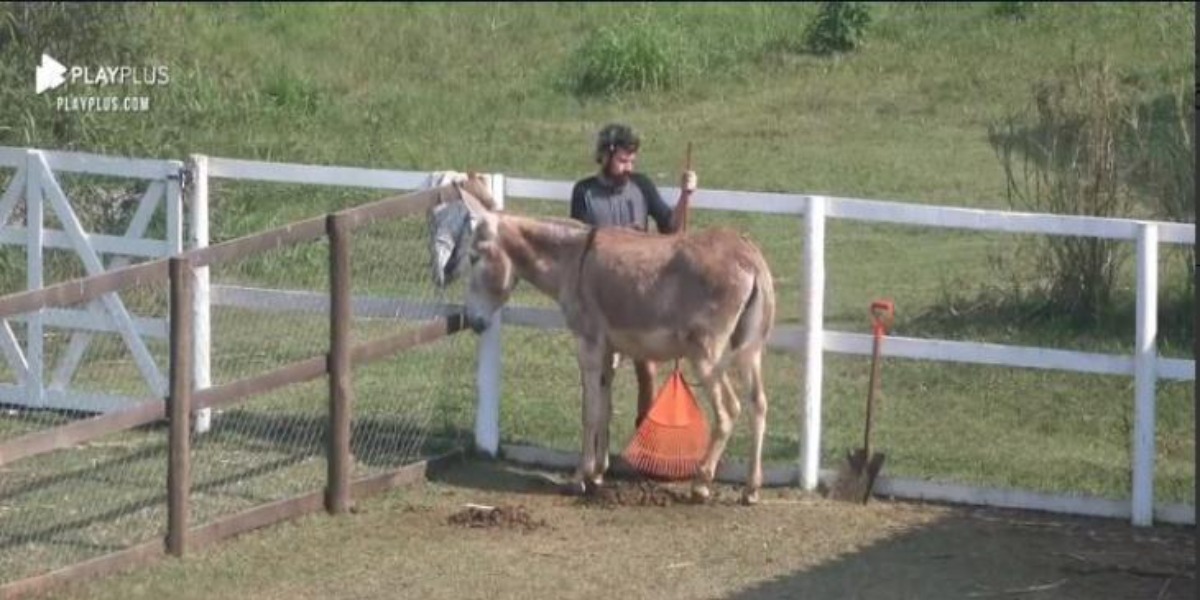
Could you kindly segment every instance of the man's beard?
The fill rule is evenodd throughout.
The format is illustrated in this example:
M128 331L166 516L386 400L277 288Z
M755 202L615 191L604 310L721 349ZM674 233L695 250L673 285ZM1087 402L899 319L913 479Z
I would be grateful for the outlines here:
M626 184L631 178L631 174L627 173L614 173L606 171L605 176L607 179L615 185L620 186Z

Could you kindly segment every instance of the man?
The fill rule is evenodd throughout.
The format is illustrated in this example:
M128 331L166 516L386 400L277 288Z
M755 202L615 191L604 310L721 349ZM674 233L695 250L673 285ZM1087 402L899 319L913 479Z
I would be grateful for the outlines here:
M655 185L649 178L634 169L640 145L639 136L628 126L621 124L609 124L599 131L594 159L601 166L597 174L578 181L573 188L570 217L597 227L629 227L648 232L649 220L653 219L660 234L676 233L685 222L690 199L696 187L696 174L690 170L684 171L681 181L681 194L674 210L664 202ZM635 361L638 386L638 410L635 425L640 426L652 404L655 380L655 364L644 361Z

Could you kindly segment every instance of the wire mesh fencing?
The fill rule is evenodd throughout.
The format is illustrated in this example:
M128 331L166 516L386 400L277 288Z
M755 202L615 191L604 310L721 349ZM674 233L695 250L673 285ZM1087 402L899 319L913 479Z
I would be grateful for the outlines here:
M0 417L0 443L7 443L0 486L0 583L8 583L154 540L165 532L167 450L165 428L145 408L162 410L162 391L168 376L166 325L168 294L165 280L132 286L91 300L10 316L4 322L15 325L16 346L29 364L42 355L43 369L27 369L19 379L20 384L5 388L5 411ZM81 435L67 426L105 415L122 415L148 413L135 428L107 427L105 435Z
M197 303L197 331L203 332L207 321L208 357L199 352L193 359L202 363L197 374L208 372L208 382L196 381L197 388L220 388L252 381L308 359L318 363L308 380L257 389L247 396L228 399L209 409L194 409L196 435L191 445L191 518L197 526L262 504L321 489L326 477L324 441L328 417L328 385L323 372L329 345L328 266L329 243L322 237L237 257L195 270L197 286L208 285L208 313Z
M26 459L8 466L0 487L0 584L38 575L149 542L161 541L166 532L166 492L167 448L165 428L147 427L107 435L79 445Z
M330 266L335 250L325 217L307 220L321 236L315 240L285 245L211 266L208 276L210 292L211 386L219 386L295 367L318 360L322 376L316 380L281 386L212 412L211 429L199 436L194 449L195 472L193 493L202 514L213 518L238 506L280 499L324 486L329 475L325 452L337 423L330 423L332 389L323 372L332 350L332 286L337 285ZM444 305L448 297L434 288L430 274L425 212L415 209L401 218L382 218L344 229L350 260L348 272L351 322L347 323L353 359L350 399L352 479L388 471L463 443L473 388L473 370L464 363L473 357L473 346L451 339L437 339L446 332L446 316L461 313L460 307ZM351 204L358 205L377 198L356 197Z
M352 452L355 458L355 476L365 476L421 460L469 442L475 383L474 358L475 340L467 333L409 346L401 352L373 361L356 361L353 378L354 394ZM434 284L429 247L429 231L425 210L401 217L376 220L351 230L349 243L353 313L352 343L355 347L437 331L446 318L462 314L463 282L458 280L444 290Z

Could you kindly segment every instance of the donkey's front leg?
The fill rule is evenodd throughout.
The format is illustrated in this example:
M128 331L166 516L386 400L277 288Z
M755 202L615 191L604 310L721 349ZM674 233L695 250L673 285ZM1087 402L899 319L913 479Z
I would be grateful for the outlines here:
M600 428L602 424L603 406L601 381L604 371L605 348L602 343L580 340L577 358L580 370L582 394L581 410L582 414L581 456L570 491L582 493L588 491L588 487L598 485L597 455L600 439Z

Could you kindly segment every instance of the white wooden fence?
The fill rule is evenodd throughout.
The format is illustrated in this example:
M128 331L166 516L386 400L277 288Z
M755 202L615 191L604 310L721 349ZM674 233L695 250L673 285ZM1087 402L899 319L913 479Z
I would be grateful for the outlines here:
M45 281L43 259L45 247L75 251L90 276L129 265L131 257L163 257L179 252L183 247L181 178L185 170L181 161L116 158L89 154L0 147L0 166L16 170L0 200L0 224L5 224L23 198L26 206L26 224L10 223L0 228L0 245L22 246L26 249L28 290L41 288ZM104 412L125 408L143 398L74 391L69 385L96 332L118 332L153 396L166 394L165 369L156 364L144 341L143 337L167 338L166 318L148 318L131 315L118 293L110 293L83 309L41 310L22 319L27 328L26 347L21 348L9 321L0 321L0 352L19 384L0 384L0 402L19 406ZM85 231L55 172L82 173L143 180L149 183L123 236ZM46 385L44 339L47 326L72 330L68 346ZM147 228L161 205L166 213L166 235L164 240L146 239ZM61 231L45 227L45 217L52 212L62 226ZM116 255L107 264L102 255Z
M1155 384L1158 379L1195 381L1195 360L1159 358L1156 351L1159 244L1195 244L1195 224L1039 214L921 205L837 197L709 190L698 190L691 205L700 208L803 216L804 262L805 328L780 326L771 341L771 346L804 354L803 428L798 473L767 473L768 481L798 481L805 490L816 489L820 475L823 354L829 352L870 356L872 349L871 336L824 329L825 265L825 226L829 218L943 228L1131 240L1136 242L1137 293L1136 352L1131 356L933 339L888 337L888 356L913 359L1131 376L1135 378L1135 403L1131 502L1127 503L1097 498L1043 494L892 478L880 480L879 492L900 497L1043 510L1089 515L1130 518L1135 525L1149 525L1156 519L1166 522L1195 523L1193 506L1153 504L1155 441ZM509 178L505 191L509 196L569 202L572 182ZM552 328L564 326L555 311L513 308L507 319L509 323ZM494 451L496 435L488 432L478 438L481 447ZM664 187L663 197L678 197L679 189Z
M1130 519L1134 525L1145 526L1156 521L1195 524L1193 506L1153 503L1155 442L1155 384L1158 379L1195 381L1195 360L1161 358L1156 354L1158 249L1161 244L1195 245L1195 224L1050 215L921 205L837 197L702 189L695 194L692 206L703 209L793 215L804 241L804 326L780 326L770 341L772 347L804 354L805 385L801 398L802 442L796 467L766 472L769 484L798 484L810 491L830 472L820 470L823 353L870 355L871 336L824 329L825 263L825 227L829 218L941 228L1130 240L1136 243L1137 289L1136 347L1132 356L944 340L889 337L888 356L914 359L1131 376L1135 379L1132 485L1130 501L997 489L885 477L876 484L879 493L900 497ZM190 158L192 218L190 246L207 245L207 179L218 178L410 191L424 186L429 173L277 163L195 156ZM500 330L502 323L551 329L564 327L558 311L511 305L479 340L475 439L478 449L494 455L501 453L543 462L563 462L563 457L519 447L501 447L499 420L502 392ZM507 197L568 202L573 182L493 176L493 192L501 206ZM281 304L272 300L295 292L209 285L202 279L197 289L197 305L207 311L208 303L258 307ZM207 329L195 335L200 356L207 356ZM732 464L719 475L732 478L744 466ZM679 189L664 186L663 197L677 197ZM387 299L357 299L359 306ZM207 323L207 312L196 323ZM208 379L197 379L201 388Z

